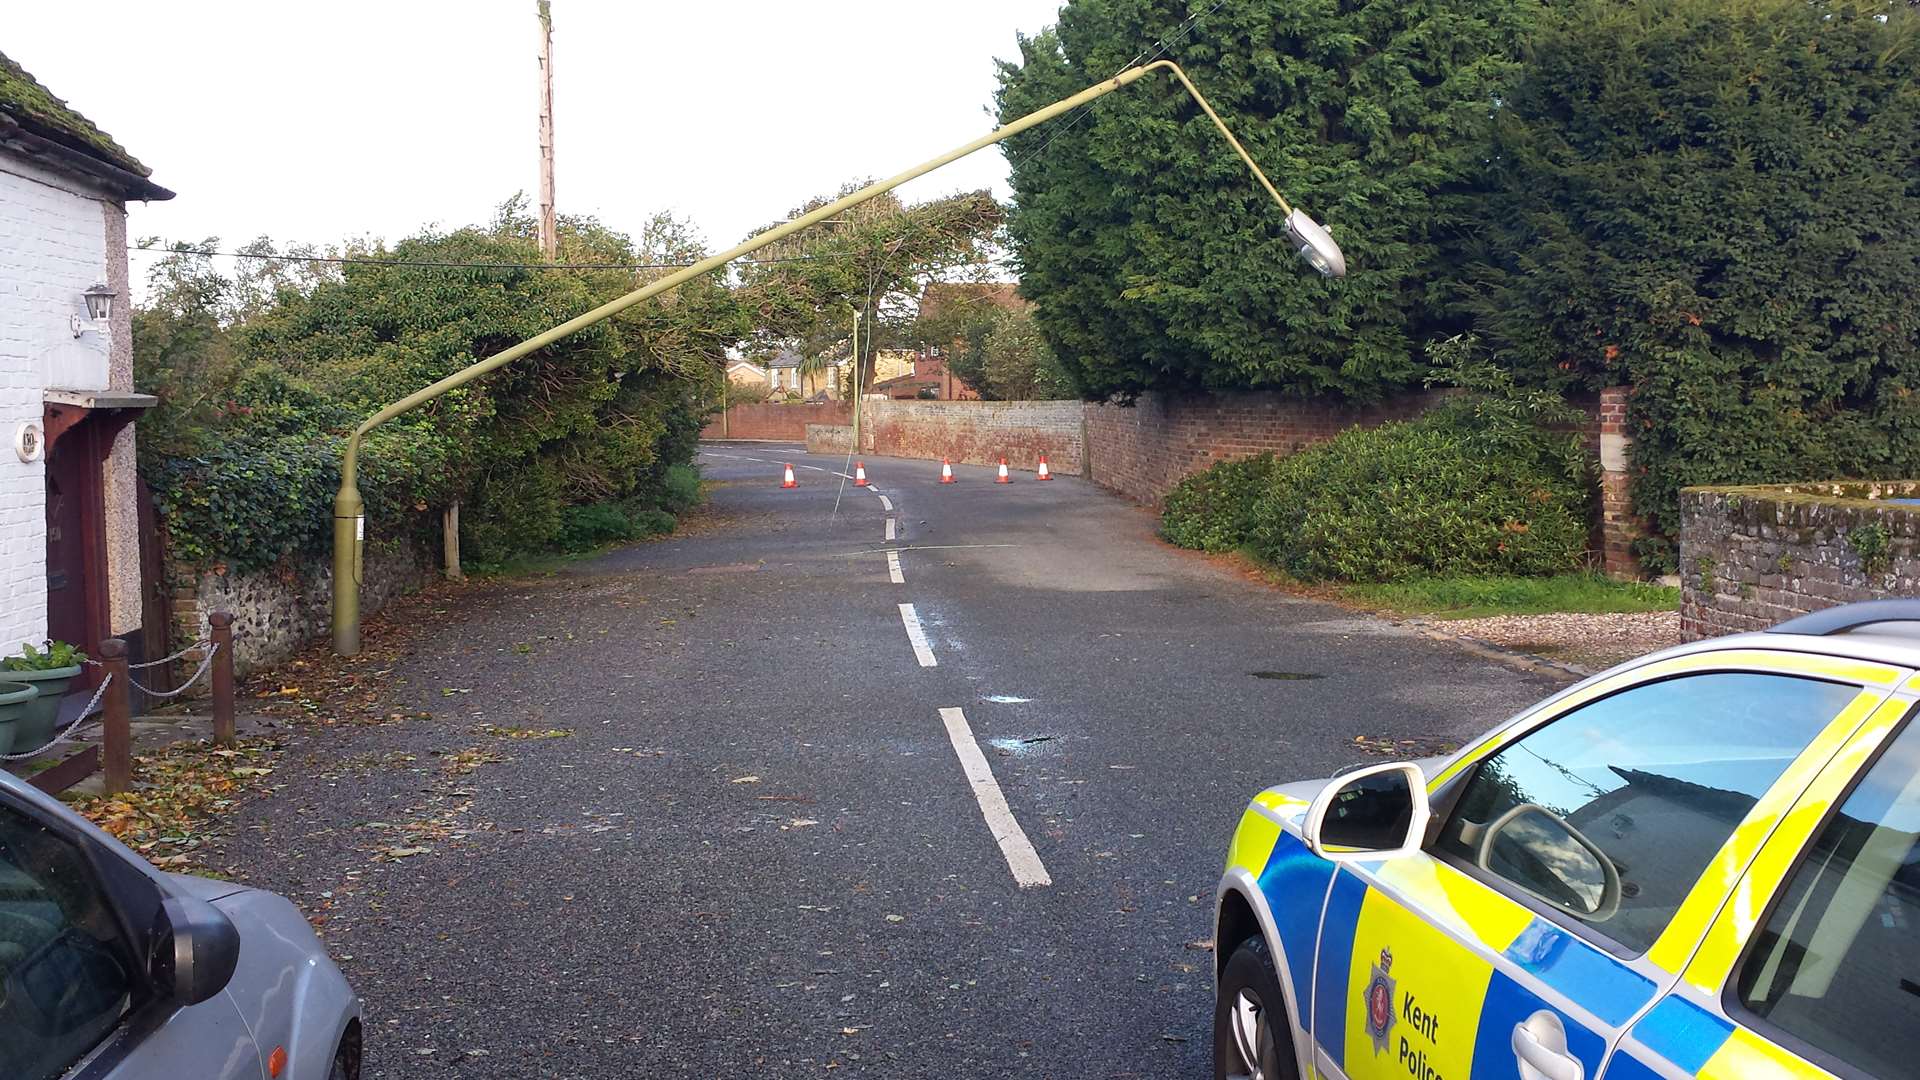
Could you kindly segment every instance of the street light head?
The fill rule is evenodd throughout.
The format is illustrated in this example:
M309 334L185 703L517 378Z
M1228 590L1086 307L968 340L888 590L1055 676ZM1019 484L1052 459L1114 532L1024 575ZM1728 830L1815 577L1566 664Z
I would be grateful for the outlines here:
M1291 240L1297 245L1300 256L1323 275L1330 277L1343 277L1347 271L1343 254L1326 229L1300 210L1294 208L1287 218L1287 226Z

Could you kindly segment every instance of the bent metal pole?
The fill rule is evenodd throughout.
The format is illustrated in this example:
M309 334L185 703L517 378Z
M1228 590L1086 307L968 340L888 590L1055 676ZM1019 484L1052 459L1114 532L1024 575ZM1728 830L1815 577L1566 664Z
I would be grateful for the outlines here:
M986 135L899 174L866 187L754 237L743 244L701 260L465 368L379 410L364 421L348 436L343 455L340 486L334 502L332 605L333 640L336 653L347 657L360 651L359 600L365 527L364 505L357 487L357 462L362 436L376 427L518 359L692 279L705 274L961 158L1034 127L1125 86L1160 68L1172 72L1205 112L1258 181L1292 221L1305 215L1296 214L1184 73L1172 61L1162 60L1125 70L1110 79L1001 126Z

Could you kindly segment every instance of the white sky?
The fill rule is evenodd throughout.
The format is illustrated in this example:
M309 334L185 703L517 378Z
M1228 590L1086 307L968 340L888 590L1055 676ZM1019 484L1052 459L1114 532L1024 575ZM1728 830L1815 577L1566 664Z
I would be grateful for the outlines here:
M8 0L0 49L128 148L177 198L130 208L129 236L196 241L212 234L227 250L264 233L278 242L330 243L349 237L401 238L429 222L452 227L479 222L516 190L537 200L537 24L534 0L328 0L324 3L90 0L82 6ZM591 213L631 233L658 208L688 215L717 249L850 178L888 175L989 130L994 58L1017 56L1016 31L1031 34L1052 23L1060 0L707 0L691 3L554 0L557 198L562 213ZM1005 159L988 149L902 190L911 201L989 185L1005 199ZM134 254L136 282L151 257Z

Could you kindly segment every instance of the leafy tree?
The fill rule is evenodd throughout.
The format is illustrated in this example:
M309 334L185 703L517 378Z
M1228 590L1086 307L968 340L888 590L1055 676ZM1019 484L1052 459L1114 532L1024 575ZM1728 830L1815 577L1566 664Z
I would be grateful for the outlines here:
M1443 237L1461 213L1452 192L1477 167L1481 124L1515 75L1517 42L1538 13L1538 0L1219 0L1187 25L1197 5L1177 0L1069 0L1055 29L1022 41L1020 62L1000 64L999 116L1005 122L1113 75L1155 40L1163 41L1289 199L1325 222L1349 258L1349 277L1322 281L1298 264L1281 215L1183 89L1158 76L1102 99L1084 112L1015 137L1008 146L1015 200L1009 223L1025 295L1035 302L1041 328L1085 394L1097 398L1159 388L1266 388L1367 399L1419 380L1418 342L1439 317L1428 304Z
M1012 291L1013 283L1002 282L951 283L930 283L922 292L909 338L916 347L937 349L950 371L983 396L989 392L985 348L987 336L993 330L998 313L1010 306L1024 305Z
M1002 220L1002 209L987 192L973 192L906 206L889 193L845 212L839 220L818 225L768 247L739 271L743 305L755 315L754 345L768 353L789 346L814 365L826 362L837 344L843 357L855 310L861 312L861 385L871 383L877 350L906 343L922 287L930 278L986 272ZM831 195L816 197L792 211L787 220L812 211L867 184L853 180Z
M1044 339L1029 310L997 312L983 344L987 396L1000 400L1041 400L1067 398L1078 396L1070 378Z
M922 294L919 316L910 328L910 337L917 345L938 347L949 370L987 400L1033 400L1077 397L1076 388L1034 321L1030 307L1016 296L1008 283L932 284Z
M1561 389L1631 384L1635 504L1666 537L1678 530L1677 490L1686 484L1914 475L1920 462L1920 143L1920 12L1905 4L1816 0L1579 0L1557 7L1531 43L1526 75L1503 101L1493 132L1482 212L1466 249L1472 286L1461 295L1487 339L1522 376ZM1642 549L1655 565L1674 565L1668 542L1656 535Z
M179 244L150 269L147 301L132 311L133 368L137 390L158 396L161 406L140 420L137 444L143 459L158 454L192 453L205 448L205 438L230 406L228 394L241 366L231 345L228 324L233 282L196 251L216 248L219 239L209 238L195 245Z

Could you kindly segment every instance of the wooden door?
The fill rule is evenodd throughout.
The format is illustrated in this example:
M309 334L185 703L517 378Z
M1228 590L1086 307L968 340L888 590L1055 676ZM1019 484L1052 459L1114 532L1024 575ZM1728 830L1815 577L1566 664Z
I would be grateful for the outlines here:
M63 432L49 447L46 471L46 512L48 636L94 652L107 632L107 591L101 473L103 456L97 425L88 418ZM19 643L3 643L8 651L16 650Z

